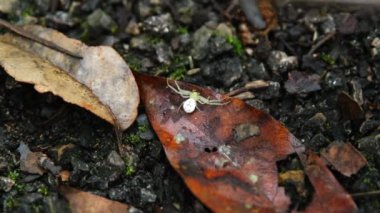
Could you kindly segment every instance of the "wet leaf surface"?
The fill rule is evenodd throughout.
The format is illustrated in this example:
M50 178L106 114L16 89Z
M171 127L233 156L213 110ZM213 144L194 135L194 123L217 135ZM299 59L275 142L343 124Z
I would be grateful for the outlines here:
M350 143L335 142L330 144L328 148L322 151L321 156L334 166L334 168L344 175L349 177L353 174L356 174L363 166L367 165L367 161L355 147Z
M132 209L128 205L115 201L109 200L105 198L86 192L67 186L63 185L59 187L59 191L63 196L69 202L71 211L74 213L93 213L114 212L127 212Z
M286 211L291 201L285 194L284 188L278 186L276 161L283 159L289 154L302 151L303 147L293 135L282 125L269 115L246 104L240 100L226 97L204 88L189 84L178 82L180 88L189 91L196 90L204 97L221 100L228 99L229 103L221 106L198 104L199 109L189 114L184 112L180 106L185 99L168 87L165 78L152 77L136 73L136 77L146 111L154 129L165 149L166 154L171 164L182 177L192 192L211 209L218 212L241 212L258 210L279 211ZM173 86L175 81L168 81Z
M312 201L305 210L305 212L315 213L316 212L356 212L357 210L356 204L355 204L350 195L346 192L326 166L322 159L318 157L315 153L311 152L307 152L305 155L303 154L300 155L301 160L304 164L305 168L305 172L309 179L315 190Z
M71 39L62 34L54 30L38 26L25 26L24 29L34 35L54 43L72 52L82 56L82 59L78 59L52 49L35 42L12 34L7 34L0 37L0 63L8 73L18 81L35 84L36 91L45 92L49 91L62 97L65 101L76 104L91 111L95 114L113 124L117 123L121 129L125 129L130 126L137 116L137 107L139 103L138 89L133 76L127 64L114 49L105 46L89 47L77 40Z

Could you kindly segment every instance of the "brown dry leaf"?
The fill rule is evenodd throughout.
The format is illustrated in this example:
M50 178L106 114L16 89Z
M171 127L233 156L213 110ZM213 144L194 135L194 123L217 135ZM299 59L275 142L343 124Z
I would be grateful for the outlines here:
M334 176L327 167L321 158L319 158L314 152L309 151L304 154L298 153L299 156L305 168L304 170L308 177L315 190L312 201L307 207L304 212L307 213L313 213L336 212L344 212L346 213L357 212L357 208L352 198L344 189L335 178Z
M59 191L65 198L69 202L71 211L74 213L95 213L116 212L114 213L123 212L128 212L129 209L131 209L128 205L115 201L109 200L100 196L95 195L90 193L81 191L77 189L67 186L60 186Z
M198 104L198 109L191 114L187 113L180 107L185 99L168 87L168 83L175 86L175 82L157 77L148 76L136 73L136 77L148 117L164 148L167 156L171 164L182 177L189 188L203 203L216 212L286 212L290 204L290 199L285 193L285 188L278 186L278 176L276 162L297 151L302 151L303 147L295 137L282 125L269 115L246 104L239 99L226 97L208 89L182 82L177 82L180 88L184 90L199 92L202 96L222 100L228 99L229 103L220 106L207 104Z
M113 124L117 125L123 130L129 127L136 118L139 101L138 89L134 78L128 66L119 54L113 48L104 46L90 47L77 40L71 39L57 31L39 26L25 26L23 29L36 36L52 42L65 49L82 56L82 59L78 59L52 49L30 40L11 34L6 34L0 37L0 63L4 68L8 74L14 77L18 81L35 84L35 89L40 92L50 92L61 97L67 102L76 104L89 110L100 117Z
M344 175L349 177L353 174L355 174L363 167L367 164L366 160L356 148L349 143L335 142L330 144L328 148L322 151L321 156L327 161L334 166L334 168Z
M29 148L25 143L21 142L18 148L18 150L20 154L20 167L21 171L27 172L32 174L36 174L43 175L46 171L42 168L39 166L38 162L41 157L45 157L47 156L43 153L39 152L31 152Z

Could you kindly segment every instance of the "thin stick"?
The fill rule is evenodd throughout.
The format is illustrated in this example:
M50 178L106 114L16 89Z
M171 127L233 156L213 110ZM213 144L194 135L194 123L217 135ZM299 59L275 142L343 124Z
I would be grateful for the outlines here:
M359 193L354 193L350 195L355 198L370 196L379 196L380 194L380 190L376 190L376 191L363 192Z
M232 97L247 91L249 90L265 88L270 86L269 83L262 80L257 80L248 83L243 87L242 88L238 88L229 92L226 94L224 95L230 96Z
M308 53L307 54L307 55L311 55L321 46L333 37L336 33L335 32L331 32L329 33L323 38L314 45L312 47Z
M60 52L68 55L75 58L82 59L82 56L79 55L61 47L56 44L52 42L36 36L31 34L23 29L18 27L18 26L13 25L10 23L2 19L0 19L0 26L1 26L18 35L36 42L53 49Z

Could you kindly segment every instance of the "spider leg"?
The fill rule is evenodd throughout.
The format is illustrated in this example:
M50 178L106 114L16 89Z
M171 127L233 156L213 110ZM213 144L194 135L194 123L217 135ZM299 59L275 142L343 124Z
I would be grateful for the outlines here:
M171 85L169 83L169 79L167 79L167 86L172 90L178 94L181 94L180 90L178 90Z
M179 112L181 107L182 107L184 103L183 101L177 109L177 112Z

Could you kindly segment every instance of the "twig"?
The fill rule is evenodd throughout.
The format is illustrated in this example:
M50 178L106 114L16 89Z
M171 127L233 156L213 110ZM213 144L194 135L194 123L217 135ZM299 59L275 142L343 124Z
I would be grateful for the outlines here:
M375 196L380 195L380 190L375 190L377 191L372 191L366 192L354 193L350 195L355 198L370 196Z
M312 47L308 53L307 54L307 55L311 55L321 46L329 40L334 36L335 36L336 32L331 32L329 33L323 38L314 45Z
M269 83L262 80L257 80L255 81L254 81L247 83L244 87L236 89L231 91L226 94L228 96L235 96L242 93L252 89L259 89L269 87Z
M13 25L10 23L2 19L0 19L0 26L1 26L5 28L18 35L36 42L53 49L60 52L68 55L75 58L82 59L82 56L79 55L61 47L56 44L52 42L36 36L17 26Z

